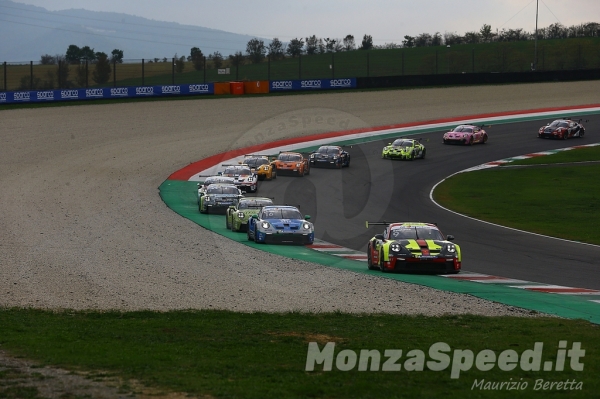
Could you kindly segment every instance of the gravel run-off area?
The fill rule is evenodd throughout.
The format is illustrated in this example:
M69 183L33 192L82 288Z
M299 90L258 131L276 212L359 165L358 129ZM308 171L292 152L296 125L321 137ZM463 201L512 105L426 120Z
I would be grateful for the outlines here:
M117 309L121 310L226 309L237 311L330 311L438 315L442 314L527 315L531 312L471 297L284 258L233 243L170 211L160 199L157 187L173 172L195 161L220 152L272 140L331 131L494 112L599 103L600 81L579 82L310 94L300 95L202 99L71 106L34 109L6 109L0 111L0 188L0 306L54 309Z

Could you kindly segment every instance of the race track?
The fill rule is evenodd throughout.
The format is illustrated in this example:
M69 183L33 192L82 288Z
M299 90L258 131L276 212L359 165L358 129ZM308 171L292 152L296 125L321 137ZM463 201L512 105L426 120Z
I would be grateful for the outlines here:
M439 314L443 313L506 314L527 314L505 306L473 298L318 266L310 263L293 261L232 243L173 213L159 198L157 187L173 172L194 161L235 148L279 139L332 131L493 112L597 103L600 81L587 82L386 91L233 98L206 98L197 100L68 106L55 108L0 110L0 160L2 167L0 175L0 305L84 309L155 309L215 308L242 311L331 311ZM465 241L470 242L468 221L464 231L444 229ZM418 217L424 211L415 207L398 216ZM346 217L362 212L360 198ZM353 246L358 244L365 233L354 233ZM436 221L445 226L450 224L447 214ZM459 168L464 160L458 155L455 167ZM426 187L418 196L428 195Z
M319 239L366 252L366 242L383 228L365 229L365 221L411 221L434 222L447 234L453 234L463 250L463 270L542 283L594 289L600 289L600 281L596 278L600 265L600 247L580 244L506 229L459 216L435 206L429 198L432 187L439 181L456 172L491 161L536 152L590 143L599 141L600 121L596 115L581 115L588 120L586 137L579 139L563 140L541 140L537 138L537 129L543 124L537 121L495 125L488 129L490 139L485 145L463 146L443 145L441 138L444 131L410 136L423 139L427 152L425 160L405 161L393 161L381 159L381 150L391 139L379 140L347 149L351 155L351 167L340 170L313 168L310 175L303 178L280 176L276 182L261 183L259 194L269 196L287 204L302 204L303 212L311 215ZM489 203L482 203L481 207L494 207Z

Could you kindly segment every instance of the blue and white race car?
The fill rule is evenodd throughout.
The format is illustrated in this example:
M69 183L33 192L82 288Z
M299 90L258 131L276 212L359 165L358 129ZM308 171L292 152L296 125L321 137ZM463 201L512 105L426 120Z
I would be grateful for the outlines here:
M257 215L253 215L248 222L248 228L247 230L248 240L260 243L269 243L312 244L314 240L314 227L312 223L308 221L311 217L308 215L303 216L296 207L290 206L273 205L263 207Z

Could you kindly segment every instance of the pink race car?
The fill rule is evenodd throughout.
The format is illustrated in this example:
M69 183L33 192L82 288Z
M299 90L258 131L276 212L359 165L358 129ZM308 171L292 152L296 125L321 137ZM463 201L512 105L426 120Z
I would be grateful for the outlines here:
M483 126L467 125L459 125L451 131L444 134L443 139L443 144L452 144L471 145L477 143L486 143L488 136L485 130L483 130Z

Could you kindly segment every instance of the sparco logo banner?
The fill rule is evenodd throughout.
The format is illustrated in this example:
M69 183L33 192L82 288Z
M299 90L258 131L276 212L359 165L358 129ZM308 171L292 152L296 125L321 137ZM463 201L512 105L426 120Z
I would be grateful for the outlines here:
M330 85L332 88L341 87L353 87L351 79L333 79L331 80L330 81Z
M128 89L126 88L111 88L110 91L110 95L113 96L128 96Z
M61 93L61 99L77 99L79 98L79 94L78 90L62 90Z
M28 92L14 92L14 101L30 101L30 93Z
M0 93L0 102L5 102L7 101L7 97L6 93Z
M189 92L192 93L208 93L210 92L209 85L207 84L196 84L192 85L189 85Z
M301 81L301 87L304 88L321 88L321 80L305 80Z
M294 88L293 85L293 81L289 80L291 81L272 81L271 84L271 90L290 90Z
M86 89L85 92L86 98L97 97L103 97L103 89Z
M154 88L152 87L136 87L135 90L135 94L138 95L154 95Z
M181 87L179 86L162 86L161 89L162 94L180 94L181 90Z
M54 100L54 92L52 91L41 91L36 93L36 99L41 101L42 100L50 100L50 101Z

